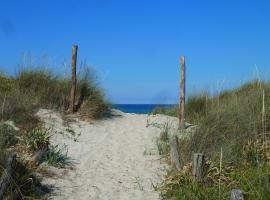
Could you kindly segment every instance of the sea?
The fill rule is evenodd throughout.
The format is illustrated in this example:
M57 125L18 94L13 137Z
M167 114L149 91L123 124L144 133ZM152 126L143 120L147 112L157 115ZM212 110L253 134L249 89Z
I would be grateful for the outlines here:
M115 104L114 103L113 108L123 111L122 112L128 113L145 114L151 113L156 107L163 108L171 108L175 106L175 104Z

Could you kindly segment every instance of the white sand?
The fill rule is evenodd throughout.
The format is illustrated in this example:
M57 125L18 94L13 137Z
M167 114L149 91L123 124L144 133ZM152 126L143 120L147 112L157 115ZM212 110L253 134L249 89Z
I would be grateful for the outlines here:
M63 134L55 133L51 140L53 144L67 145L68 150L68 154L75 162L74 169L62 170L58 170L60 177L56 178L46 178L43 183L55 185L56 189L50 199L82 199L105 200L109 199L114 200L139 200L141 199L146 200L159 199L159 193L152 188L152 183L155 185L161 181L165 172L165 164L160 163L155 140L160 135L160 129L156 127L146 125L152 122L156 123L160 121L165 122L169 119L161 116L152 117L148 118L147 115L129 114L119 112L121 116L99 121L95 121L91 123L82 121L77 119L69 125L74 132L75 137L68 132L64 126L60 115L47 110L41 110L37 113L45 123L46 126L55 130L64 132ZM73 140L77 137L77 141Z

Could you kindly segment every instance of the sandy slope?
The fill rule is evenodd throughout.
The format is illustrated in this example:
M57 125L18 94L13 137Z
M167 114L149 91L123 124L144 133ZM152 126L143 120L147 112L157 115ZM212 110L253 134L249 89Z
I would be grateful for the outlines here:
M78 120L78 119L70 124L70 128L74 131L75 136L71 136L72 134L66 130L68 128L63 126L62 120L59 114L46 110L40 110L38 114L48 127L61 132L53 135L52 142L54 144L67 145L68 151L68 155L73 158L75 162L74 169L57 171L61 177L55 178L49 178L45 179L44 183L56 186L55 194L50 198L55 199L100 199L104 200L109 199L115 200L128 199L134 200L145 199L149 200L154 199L158 199L159 194L152 188L152 183L155 185L161 181L165 171L165 166L159 162L155 142L155 138L160 134L160 129L153 126L146 127L147 122L149 122L147 115L141 115L121 113L121 116L91 123ZM168 118L160 120L165 122ZM73 140L77 137L77 141Z

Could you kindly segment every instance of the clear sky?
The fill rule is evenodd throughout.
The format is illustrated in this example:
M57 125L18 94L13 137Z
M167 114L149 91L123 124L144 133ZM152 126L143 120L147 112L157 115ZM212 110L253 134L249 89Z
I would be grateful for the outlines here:
M252 0L155 0L91 0L87 1L51 0L0 0L0 69L12 75L16 72L24 54L32 55L38 62L46 57L48 61L56 70L60 72L64 62L70 64L71 46L75 43L79 45L78 60L86 62L96 70L99 77L99 83L104 88L108 98L114 103L169 103L176 102L178 98L179 64L179 55L185 55L187 66L187 93L191 94L202 89L213 90L235 86L246 80L253 78L256 67L264 78L270 78L270 1Z

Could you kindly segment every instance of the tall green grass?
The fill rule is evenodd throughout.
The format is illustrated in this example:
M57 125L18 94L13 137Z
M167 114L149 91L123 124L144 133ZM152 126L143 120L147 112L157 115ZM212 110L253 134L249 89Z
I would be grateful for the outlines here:
M69 103L71 82L69 77L63 77L54 75L51 71L40 69L33 69L25 69L21 71L14 77L9 77L4 75L0 75L0 102L2 102L1 109L1 118L6 119L15 119L22 115L22 116L33 115L33 111L39 108L44 108L55 109L61 111L67 111L69 107ZM105 99L103 92L97 85L90 69L86 69L83 74L77 78L76 107L79 112L90 118L99 118L108 114L110 109L109 103Z
M269 176L270 164L269 166L270 152L269 146L270 142L269 132L270 128L270 82L261 82L256 80L245 84L240 87L233 90L224 91L213 97L211 97L205 93L195 96L189 98L186 105L186 120L199 126L189 139L180 139L180 153L187 166L191 161L192 154L197 152L204 153L209 161L215 163L219 163L221 148L223 155L222 160L224 167L234 169L223 175L227 181L221 183L221 198L219 192L219 184L207 181L202 184L196 184L192 181L184 182L183 186L179 181L183 179L189 181L190 173L169 176L176 181L169 189L165 184L166 191L162 193L164 199L178 197L175 199L190 199L192 194L192 199L226 199L229 191L234 187L242 189L246 192L250 199L270 199L270 188L265 186L270 184ZM170 111L172 115L177 116L177 111L175 108L174 112ZM213 178L213 180L218 180L218 178ZM217 169L219 164L216 164Z

